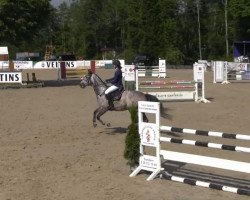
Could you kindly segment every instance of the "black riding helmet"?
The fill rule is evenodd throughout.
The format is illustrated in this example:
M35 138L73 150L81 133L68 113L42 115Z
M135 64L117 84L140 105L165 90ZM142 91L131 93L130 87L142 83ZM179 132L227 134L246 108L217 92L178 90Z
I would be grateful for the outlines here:
M119 60L113 60L112 64L119 68L121 68L121 64Z

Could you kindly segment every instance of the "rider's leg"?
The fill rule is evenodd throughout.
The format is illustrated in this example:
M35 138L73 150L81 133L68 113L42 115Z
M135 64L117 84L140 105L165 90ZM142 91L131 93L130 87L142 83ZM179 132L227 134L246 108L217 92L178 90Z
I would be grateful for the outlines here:
M109 106L109 110L112 110L114 107L113 100L112 102L111 95L110 96L111 92L112 92L118 89L118 87L113 85L109 87L105 92L106 99L108 100Z
M105 96L108 101L109 106L108 109L111 110L114 108L113 101L112 101L110 93L109 94L105 94Z

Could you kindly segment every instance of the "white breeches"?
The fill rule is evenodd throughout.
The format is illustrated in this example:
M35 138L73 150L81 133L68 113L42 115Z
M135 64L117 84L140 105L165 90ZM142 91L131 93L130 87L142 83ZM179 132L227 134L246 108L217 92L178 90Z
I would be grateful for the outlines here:
M120 88L114 85L110 86L105 92L105 94L108 94Z

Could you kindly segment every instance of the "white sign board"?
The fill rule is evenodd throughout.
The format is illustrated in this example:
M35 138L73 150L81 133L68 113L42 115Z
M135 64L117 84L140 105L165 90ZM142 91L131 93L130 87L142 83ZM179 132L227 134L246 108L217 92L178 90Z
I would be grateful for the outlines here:
M204 74L205 64L195 63L193 68L194 76L194 80L198 82L203 82L204 76Z
M22 73L20 72L0 72L0 83L22 83Z
M161 60L160 58L159 63L159 77L162 78L166 78L166 61L165 60Z
M153 102L140 101L138 105L138 111L140 112L151 113L156 114L158 110L158 106L156 105L160 104L156 102L152 103Z
M133 65L124 65L124 68L122 68L124 79L126 81L135 81L135 66Z
M139 162L139 163L142 168L146 168L147 170L151 169L154 170L160 168L158 159L156 156L144 155L140 157Z

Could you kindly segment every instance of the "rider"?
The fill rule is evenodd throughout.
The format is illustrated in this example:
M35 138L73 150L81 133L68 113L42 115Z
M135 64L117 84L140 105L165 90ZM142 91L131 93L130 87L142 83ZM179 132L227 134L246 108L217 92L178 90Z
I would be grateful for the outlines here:
M109 103L109 110L112 110L114 106L113 103L112 99L111 98L111 94L110 96L111 92L112 92L122 87L123 87L122 79L122 75L121 64L119 60L113 60L112 64L115 69L114 77L110 79L108 79L105 81L112 84L112 85L106 89L105 94L106 97Z

